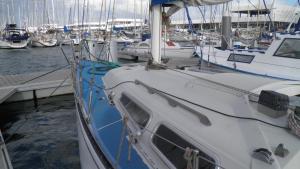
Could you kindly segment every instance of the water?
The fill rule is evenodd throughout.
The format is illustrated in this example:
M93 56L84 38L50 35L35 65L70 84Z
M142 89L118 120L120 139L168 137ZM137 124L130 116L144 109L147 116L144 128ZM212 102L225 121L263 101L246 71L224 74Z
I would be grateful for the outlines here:
M59 47L52 48L38 48L16 49L0 49L0 75L16 74L20 74L33 72L46 71L50 71L68 64ZM71 48L64 45L64 50L67 55L71 56Z
M76 119L75 115L74 100L73 95L68 95L66 96L61 96L39 100L40 105L38 109L34 109L33 102L31 101L2 105L0 108L0 118L2 122L1 125L4 130L4 137L6 140L7 146L12 162L14 169L48 169L52 168L59 169L70 168L75 169L80 167L77 136Z
M74 99L72 95L54 97L49 99L43 99L39 100L39 108L35 109L32 101L18 103L6 104L0 106L0 127L4 136L7 141L7 146L12 162L14 169L21 169L79 169L80 165L77 135L77 128L76 123ZM16 50L0 50L0 75L15 74L53 70L59 67L66 65L67 63L59 48L32 48ZM68 47L64 47L67 53L71 52Z

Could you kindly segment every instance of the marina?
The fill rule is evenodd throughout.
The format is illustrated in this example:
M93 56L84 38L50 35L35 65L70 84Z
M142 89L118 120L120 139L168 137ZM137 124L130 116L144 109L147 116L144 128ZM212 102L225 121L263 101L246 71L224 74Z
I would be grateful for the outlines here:
M300 163L300 1L295 0L102 0L0 0L0 169L70 169L247 169L298 169Z

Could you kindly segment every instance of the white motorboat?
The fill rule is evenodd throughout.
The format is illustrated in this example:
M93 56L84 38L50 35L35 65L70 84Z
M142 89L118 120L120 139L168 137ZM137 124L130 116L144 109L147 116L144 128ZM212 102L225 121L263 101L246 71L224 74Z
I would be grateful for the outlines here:
M151 43L150 39L145 41L139 42L138 44L134 44L127 46L126 46L119 51L121 55L118 57L123 58L127 58L144 60L148 60L151 56ZM161 49L162 57L163 58L170 58L168 59L177 58L192 58L195 51L195 48L192 46L187 46L183 47L178 44L178 43L170 41L164 41L162 42L163 44Z
M26 48L28 44L29 36L25 29L19 29L16 24L7 24L5 29L3 30L2 35L0 38L0 48L13 49L15 49Z
M161 32L153 29L159 27L161 23L162 13L161 4L168 5L172 11L180 6L175 2L170 4L168 0L152 0L152 6L153 28L152 45L153 63L149 62L146 66L132 65L121 67L106 60L92 61L81 55L77 56L72 69L74 81L74 89L77 112L79 145L81 164L82 169L181 169L185 168L190 169L294 169L300 166L300 119L299 101L300 91L300 82L290 81L283 81L242 74L206 74L171 69L161 64L160 53L162 47L154 40L160 40ZM184 1L192 5L215 4L216 0L197 1Z
M202 51L198 50L199 55L202 56L203 60L212 64L230 69L236 71L258 75L267 77L283 79L290 80L300 80L300 34L282 34L277 36L276 41L275 39L267 50L261 49L234 49L222 50L221 48L207 45L202 48Z

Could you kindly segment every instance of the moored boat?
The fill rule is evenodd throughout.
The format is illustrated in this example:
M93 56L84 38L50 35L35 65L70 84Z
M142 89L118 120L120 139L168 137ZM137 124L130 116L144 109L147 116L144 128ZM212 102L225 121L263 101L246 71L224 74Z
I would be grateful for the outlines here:
M56 30L53 28L42 28L33 34L33 35L31 39L31 46L34 47L53 47L57 45L57 43Z
M25 29L23 29L17 28L17 25L15 24L7 24L1 35L0 40L0 48L13 49L15 49L26 48L28 43L29 37L29 35Z
M143 41L136 44L128 45L124 47L120 50L120 58L127 58L143 60L147 60L151 58L151 44L150 40L145 40L147 41ZM195 50L194 46L187 46L181 47L178 43L170 41L162 41L162 49L161 47L162 58L170 58L168 59L177 58L189 58L193 57Z
M291 103L290 100L298 100L300 93L300 82L290 81L283 81L241 74L205 74L171 69L161 64L161 46L156 40L160 41L161 32L153 29L159 27L162 17L162 4L169 7L173 10L180 7L176 2L152 0L152 7L153 26L152 47L153 62L149 62L146 66L131 65L120 67L109 60L92 61L81 55L77 56L72 68L74 83L75 99L77 111L79 140L81 163L83 169L121 168L126 169L138 168L165 169L169 168L208 169L293 169L300 165L300 144L299 140L300 132L299 110L298 103ZM184 1L190 5L213 4L217 2L206 0L204 4L202 1Z
M274 78L290 80L300 80L300 52L299 48L300 42L300 34L280 34L272 43L268 49L249 48L243 49L229 49L223 50L219 47L207 46L202 47L202 51L198 50L198 54L202 55L202 59L207 62L218 66L230 69L235 71L267 77Z

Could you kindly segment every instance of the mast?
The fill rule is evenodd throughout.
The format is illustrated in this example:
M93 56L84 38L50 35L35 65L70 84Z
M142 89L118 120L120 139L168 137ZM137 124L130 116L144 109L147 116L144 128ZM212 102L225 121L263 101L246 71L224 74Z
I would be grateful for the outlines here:
M27 28L30 26L30 16L31 18L29 11L29 0L25 1L27 2L26 8L27 16L27 26L26 24Z
M140 30L144 29L143 28L143 10L142 6L143 2L142 1L144 0L141 0L140 3L140 11L141 15L140 13L141 17L140 15L141 19L140 23L141 25L140 26Z
M72 23L72 7L70 7L69 11L69 15L68 24L71 25Z
M11 0L12 10L13 15L12 16L12 22L16 23L15 22L15 18L14 16L15 14L14 5L14 1L12 0ZM8 15L8 17L9 17L9 16Z
M7 22L10 23L11 23L10 16L9 18L10 14L10 9L8 3L7 6Z
M1 4L2 10L3 12L5 11L4 2L1 0ZM2 15L2 24L5 25L5 17L4 13Z
M52 19L53 17L52 21L54 25L55 22L55 13L54 4L53 0L51 1L52 7Z
M65 15L65 9L66 11L65 6L65 0L63 0L63 16L62 14L63 20L63 25L66 25L66 17L64 17Z
M43 3L43 15L42 24L43 26L45 22L46 12L46 0L44 0Z
M99 22L99 30L101 30L102 17L103 7L103 1L105 0L102 0L101 3L100 15Z
M90 19L90 9L89 4L90 6L89 1L90 0L87 0L87 17L86 21L88 25L88 31L90 31L90 23L89 25Z
M152 9L152 24L151 29L152 33L151 46L151 51L153 59L154 62L160 64L161 62L161 36L162 24L161 26L162 18L162 14L161 5L156 5L151 7Z
M134 0L134 34L136 34L136 0Z
M75 13L76 9L77 0L75 0L73 9L72 14L72 22L75 26L76 12ZM77 22L78 24L77 26L79 26L79 25L79 18ZM78 4L78 6L79 6L79 5Z
M78 16L77 14L78 19L77 17L78 21L76 22L79 24L77 26L79 30L80 18L80 11L79 0L77 1L78 3L77 8L77 12ZM75 14L76 7L75 5L74 12ZM75 15L74 13L74 17L75 19ZM76 3L76 0L75 1Z
M19 23L19 27L21 27L21 10L19 6L18 9L18 15Z
M229 3L227 2L228 3L224 4L222 20L222 36L221 47L224 51L225 50L231 47L230 45L231 37L231 28L232 26L230 12L229 7Z

